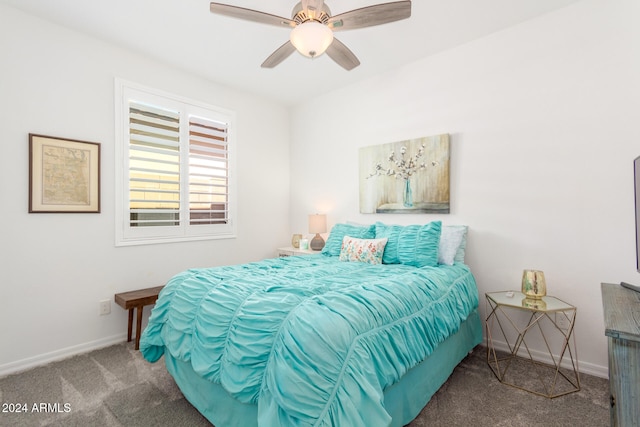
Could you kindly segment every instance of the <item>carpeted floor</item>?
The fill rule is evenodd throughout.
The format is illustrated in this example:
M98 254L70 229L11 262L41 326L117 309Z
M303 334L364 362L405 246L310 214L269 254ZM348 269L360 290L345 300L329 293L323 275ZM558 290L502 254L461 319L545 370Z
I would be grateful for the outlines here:
M123 343L0 379L0 426L97 426L176 426L212 426L184 398L162 363L148 364L133 347L132 343ZM410 427L433 426L510 426L609 426L608 392L608 380L584 375L580 376L582 390L556 399L547 399L499 383L486 364L484 348L478 347L475 352L466 358L413 422ZM524 370L517 375L528 376Z

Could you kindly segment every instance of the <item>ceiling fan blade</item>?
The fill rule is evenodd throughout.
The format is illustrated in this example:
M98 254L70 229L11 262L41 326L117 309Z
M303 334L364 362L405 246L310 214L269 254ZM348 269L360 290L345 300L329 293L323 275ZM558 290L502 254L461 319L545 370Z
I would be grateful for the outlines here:
M381 4L360 8L331 17L328 22L328 26L335 31L349 30L379 25L408 18L411 16L411 1L407 0Z
M333 41L326 51L326 54L339 65L345 69L349 71L361 64L358 59L348 47L334 37Z
M210 12L216 14L222 15L239 19L255 22L283 27L295 27L296 23L290 19L250 9L229 5L212 2L210 4Z
M261 65L262 68L273 68L279 64L291 55L296 49L290 41L287 41L269 56Z

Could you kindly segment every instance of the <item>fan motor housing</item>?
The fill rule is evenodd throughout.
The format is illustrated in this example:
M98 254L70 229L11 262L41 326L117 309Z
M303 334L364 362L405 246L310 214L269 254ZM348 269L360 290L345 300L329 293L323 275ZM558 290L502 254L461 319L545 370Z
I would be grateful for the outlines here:
M302 3L300 2L293 8L292 13L292 20L295 21L298 25L305 22L313 20L321 23L326 25L331 15L329 7L324 3L322 9L319 13L317 11L314 17L311 17L307 10L303 9Z

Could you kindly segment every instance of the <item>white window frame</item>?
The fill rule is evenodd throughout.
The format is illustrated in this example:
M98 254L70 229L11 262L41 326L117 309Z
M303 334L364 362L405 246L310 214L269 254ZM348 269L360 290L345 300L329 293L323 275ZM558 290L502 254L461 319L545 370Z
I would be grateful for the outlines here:
M237 197L235 151L235 113L231 111L120 79L115 78L115 181L116 185L115 216L115 246L126 246L200 240L236 238ZM182 194L181 199L181 224L176 226L160 226L130 227L129 202L129 102L132 100L163 108L181 112L181 119L187 126L181 126L180 136L181 154L181 171L188 171L188 116L197 116L227 124L228 180L228 220L226 224L191 225L189 219L188 172L181 175Z

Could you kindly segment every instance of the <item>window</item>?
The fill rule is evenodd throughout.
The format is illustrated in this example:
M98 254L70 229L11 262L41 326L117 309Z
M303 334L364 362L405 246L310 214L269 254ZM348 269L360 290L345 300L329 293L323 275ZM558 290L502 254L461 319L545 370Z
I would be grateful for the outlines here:
M232 133L233 113L118 80L116 84L116 131L118 136L116 159L117 202L116 207L116 245L125 245L235 237L235 199Z

